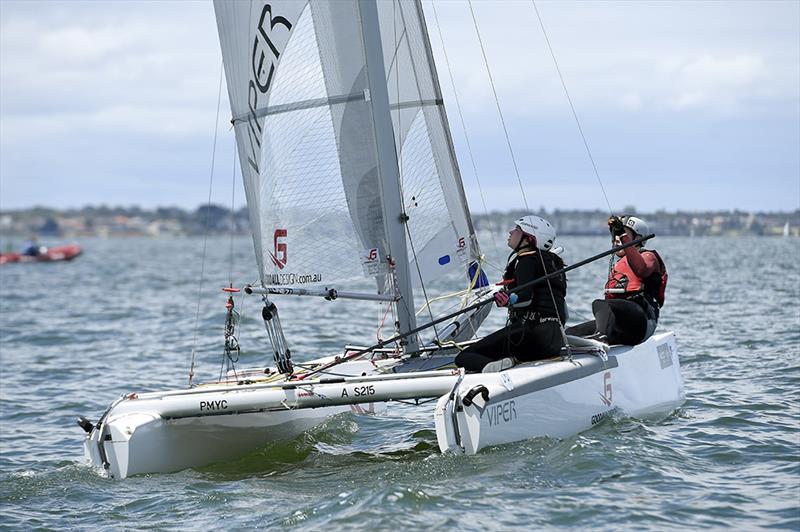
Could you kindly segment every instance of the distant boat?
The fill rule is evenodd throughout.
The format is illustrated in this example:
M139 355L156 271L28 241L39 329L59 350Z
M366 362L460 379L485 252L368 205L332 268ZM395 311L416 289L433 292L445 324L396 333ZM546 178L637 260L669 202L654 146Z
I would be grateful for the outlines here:
M786 237L790 236L790 225L788 221L784 225L782 234L785 238Z
M36 255L24 254L20 252L0 253L0 265L11 263L55 262L62 261L69 261L79 256L82 252L82 248L76 244L49 248L42 247L41 251Z

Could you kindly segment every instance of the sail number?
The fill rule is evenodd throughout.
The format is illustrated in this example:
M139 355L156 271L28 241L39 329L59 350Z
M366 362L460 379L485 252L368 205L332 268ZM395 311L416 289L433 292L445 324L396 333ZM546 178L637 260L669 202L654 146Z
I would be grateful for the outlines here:
M354 386L351 392L354 397L365 396L370 396L376 394L375 390L374 385L367 385L363 386ZM347 388L343 388L342 391L341 397L348 397L351 395L349 394Z

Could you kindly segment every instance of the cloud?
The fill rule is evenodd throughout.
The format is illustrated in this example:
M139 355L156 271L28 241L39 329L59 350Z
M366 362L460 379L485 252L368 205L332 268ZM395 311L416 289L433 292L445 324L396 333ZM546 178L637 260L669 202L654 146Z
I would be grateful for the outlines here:
M147 46L147 41L142 41L143 34L140 28L134 26L116 29L108 27L100 28L87 28L70 26L56 29L40 35L38 41L33 45L38 49L39 57L45 57L50 61L68 68L85 67L94 67L103 61L110 59L113 54L124 54L131 51L136 46Z
M759 83L768 83L772 77L762 56L755 54L741 54L722 56L704 53L696 57L676 59L672 58L662 61L657 69L659 74L658 79L671 81L672 90L664 94L667 105L673 109L682 110L691 108L706 107L718 110L734 110L738 107L745 104L747 100L759 95Z
M643 105L643 101L641 93L635 91L631 91L621 95L619 100L623 108L634 111L641 109Z
M213 9L209 2L19 2L0 0L0 183L4 207L29 205L45 185L68 173L73 205L99 194L97 182L107 183L101 194L110 203L147 200L148 190L165 192L148 200L195 207L196 189L205 189L220 73L220 54ZM707 181L708 190L738 182L756 182L768 157L775 180L764 185L764 197L788 202L786 189L796 190L799 160L797 122L800 118L800 5L796 2L580 2L539 0L538 5L561 69L606 185L622 190L629 181L656 166L665 180L681 175ZM532 186L547 179L565 185L554 190L536 189L567 206L602 201L560 82L530 2L473 2L493 78L524 181ZM435 2L475 159L491 203L504 204L502 183L515 180L467 2ZM472 177L430 1L423 2L450 121L468 188ZM659 201L678 207L689 201L677 188L664 185ZM227 132L228 103L223 91L220 115L220 137ZM119 184L140 180L139 196ZM743 192L735 205L745 206L749 196Z
M800 54L797 3L762 2L757 5L707 2L684 4L661 2L615 4L604 2L540 2L539 9L560 69L578 111L615 105L621 112L676 111L707 112L713 114L740 114L755 106L778 105L797 99ZM566 108L568 103L537 18L529 2L474 3L474 9L499 98L503 107L532 116L546 109ZM439 20L451 20L442 28L459 90L470 111L477 112L475 101L489 108L493 98L469 10L463 4L438 2ZM435 22L430 25L435 49L441 47Z
M180 25L175 19L159 15L158 4L142 4L146 9L116 12L115 3L104 9L90 9L93 5L75 4L75 13L68 16L55 9L35 18L31 11L20 8L4 14L0 39L0 59L2 63L3 115L70 111L94 114L107 107L138 106L143 109L169 105L176 108L203 110L216 100L220 58L211 8L207 5L205 11L186 9ZM198 31L204 38L196 39Z

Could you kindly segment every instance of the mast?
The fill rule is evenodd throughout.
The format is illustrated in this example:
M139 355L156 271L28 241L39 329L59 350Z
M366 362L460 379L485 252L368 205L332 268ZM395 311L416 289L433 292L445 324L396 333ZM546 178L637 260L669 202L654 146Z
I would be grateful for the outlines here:
M376 146L379 178L388 245L395 265L396 282L401 298L396 304L400 334L408 332L416 327L413 296L406 243L406 228L407 214L403 211L399 169L385 75L385 69L376 0L358 0L364 45L369 92ZM408 352L416 351L418 342L414 335L407 339L405 349Z

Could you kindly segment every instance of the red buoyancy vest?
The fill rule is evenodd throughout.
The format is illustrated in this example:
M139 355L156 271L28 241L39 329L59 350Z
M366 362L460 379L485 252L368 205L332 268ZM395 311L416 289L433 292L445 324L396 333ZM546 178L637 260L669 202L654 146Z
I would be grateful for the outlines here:
M640 253L649 252L655 255L658 261L659 269L643 280L636 275L628 262L628 258L624 257L616 263L605 286L606 289L624 289L623 293L607 293L606 297L610 299L615 298L629 299L642 293L649 296L657 302L659 307L663 306L665 298L665 293L668 277L667 271L664 262L656 251L641 249Z

